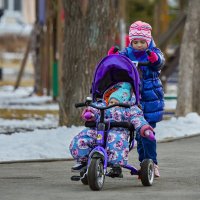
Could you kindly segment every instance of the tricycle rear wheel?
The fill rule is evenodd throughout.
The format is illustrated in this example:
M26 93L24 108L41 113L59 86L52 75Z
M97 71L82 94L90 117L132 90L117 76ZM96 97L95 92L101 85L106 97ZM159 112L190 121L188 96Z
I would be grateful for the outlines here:
M86 172L86 168L84 171L83 169L80 173L81 179L80 178L81 182L85 185L88 185L88 181L87 174L85 174ZM83 176L84 176L84 177L83 178Z
M153 184L154 178L154 164L152 160L150 159L145 159L141 164L141 169L140 173L141 181L144 186L151 186Z

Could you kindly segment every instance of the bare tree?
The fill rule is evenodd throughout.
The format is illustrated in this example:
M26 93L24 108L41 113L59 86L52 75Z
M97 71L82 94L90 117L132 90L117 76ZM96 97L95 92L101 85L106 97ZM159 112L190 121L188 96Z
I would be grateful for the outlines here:
M200 21L199 23L200 15L199 8L200 4L200 0L189 1L188 11L187 12L187 17L184 32L181 48L181 52L179 64L179 76L178 93L178 97L176 114L179 116L185 115L190 112L198 112L200 115L200 94L199 90L200 84L200 41L199 37L200 35Z
M95 66L100 59L105 56L108 49L113 43L110 38L115 31L118 19L116 16L118 8L118 0L84 0L80 1L76 0L63 0L64 11L65 15L64 42L63 62L62 69L62 89L60 95L60 124L69 126L73 124L78 124L80 121L80 111L73 106L77 102L83 101L90 93L92 78Z

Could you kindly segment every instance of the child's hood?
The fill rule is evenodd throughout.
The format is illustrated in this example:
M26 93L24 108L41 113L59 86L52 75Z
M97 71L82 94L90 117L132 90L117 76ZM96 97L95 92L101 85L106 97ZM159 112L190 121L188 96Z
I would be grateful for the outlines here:
M121 89L125 89L129 91L130 91L130 95L127 101L123 101L123 103L126 103L131 105L135 105L136 103L136 97L132 89L132 85L130 83L126 82L122 82L118 83L108 89L104 94L103 99L102 99L98 102L102 102L102 101L107 104L108 102L107 97L109 100L109 98L111 94L110 94L108 98L105 94L106 93L107 93L114 88L116 89L113 92L113 93L120 89L121 87Z
M119 103L123 103L129 101L131 97L131 90L129 89L123 88L119 88L119 89L112 93L109 98L109 102L111 99L116 99Z

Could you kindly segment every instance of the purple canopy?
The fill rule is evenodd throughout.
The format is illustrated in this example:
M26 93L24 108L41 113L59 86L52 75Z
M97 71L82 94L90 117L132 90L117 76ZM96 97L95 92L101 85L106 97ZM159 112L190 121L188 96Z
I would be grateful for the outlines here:
M97 64L92 85L92 94L94 101L98 96L98 98L102 98L105 91L111 86L119 82L127 82L131 83L134 89L136 97L136 104L140 103L139 102L139 77L138 72L135 66L131 61L130 59L122 55L118 55L114 54L116 55L111 55L107 56L104 58Z

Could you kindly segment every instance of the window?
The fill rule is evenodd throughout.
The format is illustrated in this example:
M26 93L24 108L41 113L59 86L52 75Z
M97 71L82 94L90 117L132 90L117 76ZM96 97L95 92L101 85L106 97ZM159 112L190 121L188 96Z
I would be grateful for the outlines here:
M8 9L8 0L4 0L3 6L4 4L4 9Z
M4 7L4 9L8 10L21 11L22 9L22 1L20 0L5 0L3 1L4 5L3 3Z
M22 9L21 0L14 0L14 10L17 11L21 11Z

